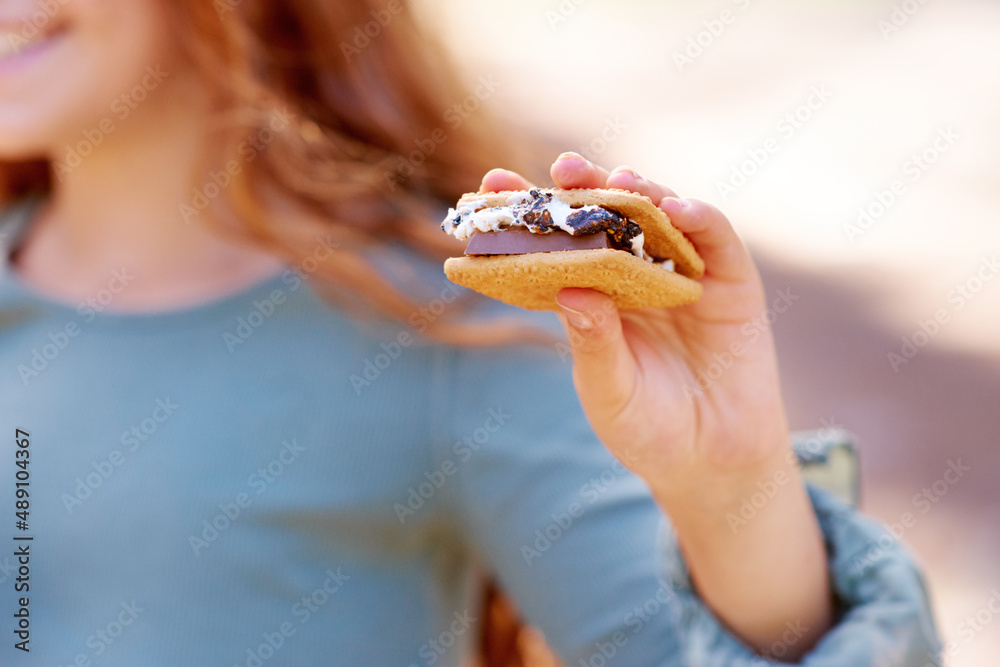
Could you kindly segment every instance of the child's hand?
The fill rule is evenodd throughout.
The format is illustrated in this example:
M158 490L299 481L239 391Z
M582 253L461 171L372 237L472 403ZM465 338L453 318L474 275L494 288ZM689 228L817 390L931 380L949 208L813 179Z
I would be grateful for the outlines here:
M565 289L558 295L574 356L574 380L583 406L594 430L607 447L658 490L668 494L694 492L704 485L706 475L726 477L725 489L733 490L730 478L763 467L772 469L775 458L787 456L788 438L770 332L760 327L766 304L762 285L751 259L725 217L713 207L698 201L678 199L672 191L621 167L610 173L571 153L558 158L550 171L558 188L619 188L649 196L690 239L706 263L702 299L682 308L618 311L609 297L593 290ZM485 176L484 190L523 189L531 185L513 173L497 170Z
M773 343L765 315L768 305L758 271L727 219L716 208L696 200L678 199L671 190L620 167L610 173L575 154L564 154L552 165L551 174L557 188L620 188L648 196L692 242L706 264L702 298L695 304L676 308L618 311L608 296L589 289L564 289L558 296L573 353L575 387L592 427L608 449L648 482L654 495L672 519L701 595L729 625L754 646L766 647L779 635L785 621L808 618L812 635L788 654L804 650L823 632L830 616L824 553L818 528L791 454ZM740 504L777 477L778 492L747 525L739 524ZM514 172L494 170L484 177L483 191L528 189L532 185Z

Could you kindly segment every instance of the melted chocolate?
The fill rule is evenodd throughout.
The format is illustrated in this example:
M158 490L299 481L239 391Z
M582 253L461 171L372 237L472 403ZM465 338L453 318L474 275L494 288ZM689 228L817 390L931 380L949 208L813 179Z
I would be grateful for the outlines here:
M625 249L631 248L631 240L643 232L640 226L616 212L601 208L587 211L579 211L568 216L566 223L574 229L575 235L594 234L604 231L615 243L619 247Z
M631 248L631 240L643 232L639 226L615 211L601 207L589 210L579 209L567 217L566 223L573 231L574 236L594 234L605 230L621 248ZM553 198L552 193L533 189L528 192L532 198L528 201L513 207L513 214L524 221L526 227L537 233L546 233L558 229L553 223L548 207Z
M533 231L545 233L557 229L552 220L551 215L547 208L548 203L552 200L552 196L549 192L542 195L538 190L531 190L532 200L518 205L513 208L514 216L522 218L527 228Z

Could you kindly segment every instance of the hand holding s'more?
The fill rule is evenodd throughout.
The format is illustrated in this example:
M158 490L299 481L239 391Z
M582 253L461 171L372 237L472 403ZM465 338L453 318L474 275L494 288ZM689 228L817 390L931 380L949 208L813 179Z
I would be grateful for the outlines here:
M826 584L822 539L791 453L771 331L757 326L767 306L763 286L751 257L726 217L710 204L678 197L672 190L621 166L609 173L575 153L561 155L550 168L555 188L538 188L516 173L497 169L487 174L479 192L464 195L442 223L444 231L467 243L464 256L446 260L445 271L451 280L508 303L534 310L557 310L569 336L575 388L590 424L610 452L647 481L656 499L672 519L683 549L691 558L693 580L715 609L734 610L725 619L753 636L759 616L739 610L755 608L732 597L748 576L759 580L764 590L780 590L782 576L800 582L799 600L774 600L784 608L796 608L820 629L830 622L830 608L822 603ZM769 502L767 516L734 535L723 518L777 473L795 481ZM777 556L771 546L779 537L790 546ZM738 566L718 553L741 554Z
M676 306L696 301L701 296L701 286L695 281L704 273L704 263L688 239L671 224L665 213L644 195L623 190L599 189L536 189L464 195L442 224L444 231L467 243L465 257L448 259L444 270L451 281L502 301L532 310L557 309L556 295L564 287L592 288L609 295L620 309Z

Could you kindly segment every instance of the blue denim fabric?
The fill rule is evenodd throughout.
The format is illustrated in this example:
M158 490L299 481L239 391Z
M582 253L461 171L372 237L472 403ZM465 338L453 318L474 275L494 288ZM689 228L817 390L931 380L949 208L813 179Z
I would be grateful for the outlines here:
M940 664L941 644L936 632L924 581L911 556L885 529L820 489L810 488L809 493L826 541L832 588L841 604L841 614L837 624L799 664L811 667L935 667ZM785 642L779 642L764 656L756 655L728 631L697 596L673 534L667 526L660 534L665 583L678 592L675 609L685 633L684 660L675 664L687 667L761 667L778 664L786 650ZM799 634L794 624L789 622L788 645L792 645Z

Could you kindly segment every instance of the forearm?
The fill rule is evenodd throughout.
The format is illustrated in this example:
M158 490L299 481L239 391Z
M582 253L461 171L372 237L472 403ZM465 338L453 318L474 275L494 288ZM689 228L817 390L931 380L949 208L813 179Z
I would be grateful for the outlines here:
M725 478L701 479L690 485L672 485L653 492L661 506L670 516L693 581L701 598L736 635L762 654L790 660L807 652L832 624L833 610L822 535L790 449L784 451L768 465L762 465L754 473Z
M572 345L575 387L592 427L607 448L648 483L660 505L672 518L681 548L699 595L730 629L762 654L784 641L785 659L806 652L831 625L833 613L824 546L818 523L790 453L772 338L758 326L770 308L760 278L740 239L720 211L700 201L678 198L672 191L623 167L609 173L575 154L565 154L552 167L553 181L561 188L618 188L641 194L658 204L676 230L686 235L704 261L705 270L699 279L703 292L699 302L670 310L650 308L619 312L612 297L587 289L563 289L557 299ZM739 516L742 505L776 476L785 481L744 525L731 526L726 515ZM484 181L484 192L522 188L529 183L519 176L493 172ZM705 369L721 363L726 371L714 376Z

